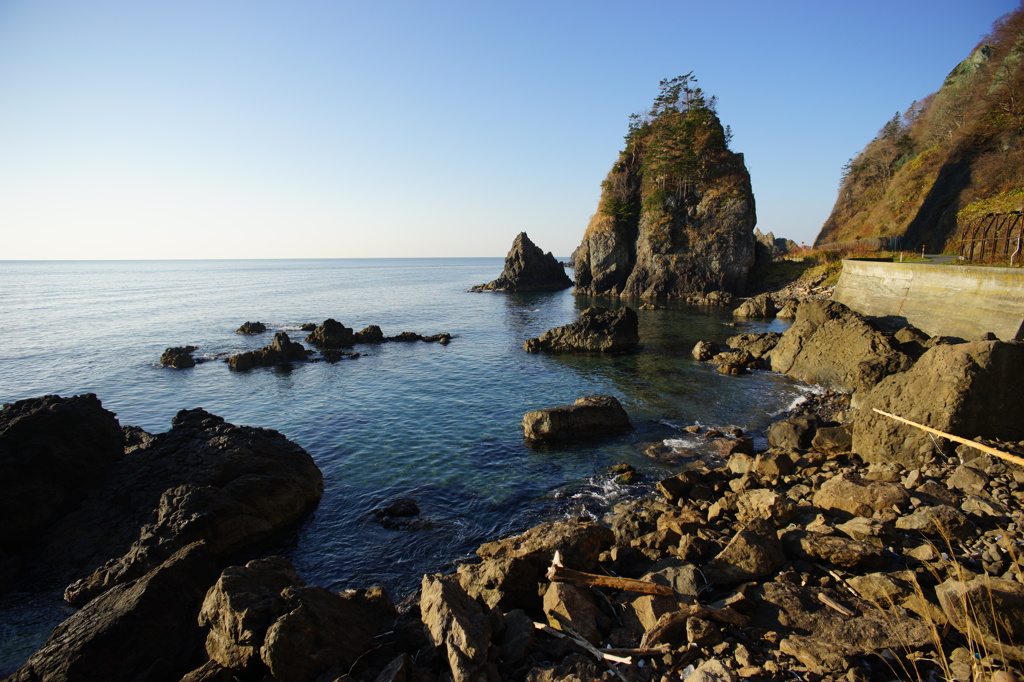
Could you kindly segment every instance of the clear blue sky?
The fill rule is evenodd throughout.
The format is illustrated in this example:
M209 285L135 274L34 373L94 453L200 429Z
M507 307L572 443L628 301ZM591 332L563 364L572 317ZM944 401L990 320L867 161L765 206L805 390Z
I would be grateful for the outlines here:
M719 115L734 131L733 149L745 154L756 198L759 229L810 243L834 204L841 169L895 112L930 93L1017 0L736 1L725 3L656 0L502 1L66 0L0 0L0 259L504 256L517 232L526 231L540 247L566 257L579 242L598 201L599 186L621 148L629 114L649 107L660 79L694 71L703 89L719 98Z

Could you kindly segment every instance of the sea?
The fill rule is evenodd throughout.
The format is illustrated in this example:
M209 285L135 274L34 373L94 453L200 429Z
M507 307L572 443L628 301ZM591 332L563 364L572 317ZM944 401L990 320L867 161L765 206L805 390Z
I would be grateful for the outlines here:
M504 266L501 258L417 259L362 259L0 262L0 403L51 394L95 393L122 423L162 433L179 410L201 407L233 423L276 429L307 450L323 472L325 491L319 507L291 540L271 550L290 559L306 582L334 590L383 585L396 600L415 591L423 574L451 570L484 542L517 533L546 520L584 515L600 519L615 503L648 493L653 483L692 462L713 460L707 440L682 431L685 426L738 427L760 438L766 425L816 389L778 374L758 371L741 377L726 376L690 357L697 340L721 341L740 332L784 331L784 322L734 322L730 309L675 306L639 311L641 347L623 355L529 355L521 349L525 340L572 321L588 306L621 306L618 300L577 297L569 291L536 293L468 292L469 287L496 279ZM329 317L357 330L376 324L389 336L405 332L452 335L451 343L389 343L356 347L359 358L233 372L224 361L228 355L268 345L277 330L303 341L302 323L321 323ZM523 440L521 420L529 410L566 404L591 393L616 396L628 412L635 430L617 438L535 447ZM69 611L59 601L61 586L38 585L0 599L0 672L20 665ZM426 524L416 529L389 529L379 523L374 511L401 497L416 500ZM163 368L158 360L166 347L194 345L200 364L190 369ZM619 485L608 468L622 462L636 467L646 484ZM680 459L669 466L644 454L650 445L668 442ZM262 321L269 331L253 337L234 333L245 321Z

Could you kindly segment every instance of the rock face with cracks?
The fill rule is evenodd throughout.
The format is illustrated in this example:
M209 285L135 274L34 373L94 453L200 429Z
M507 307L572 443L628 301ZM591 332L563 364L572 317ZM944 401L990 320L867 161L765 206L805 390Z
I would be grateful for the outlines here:
M486 284L473 287L470 291L482 291L499 290L512 292L533 291L558 291L572 286L572 281L565 272L565 268L555 258L550 252L545 253L530 240L526 233L522 232L517 235L505 260L503 272L499 278Z

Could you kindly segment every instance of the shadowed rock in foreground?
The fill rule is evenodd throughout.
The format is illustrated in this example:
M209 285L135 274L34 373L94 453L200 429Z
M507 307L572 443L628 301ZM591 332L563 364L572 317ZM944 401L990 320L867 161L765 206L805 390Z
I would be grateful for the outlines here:
M569 288L572 284L563 267L550 252L545 253L530 240L526 233L522 231L515 239L511 249L506 257L503 272L499 278L489 283L472 287L469 291L479 291L502 290L511 292L524 291L555 291Z

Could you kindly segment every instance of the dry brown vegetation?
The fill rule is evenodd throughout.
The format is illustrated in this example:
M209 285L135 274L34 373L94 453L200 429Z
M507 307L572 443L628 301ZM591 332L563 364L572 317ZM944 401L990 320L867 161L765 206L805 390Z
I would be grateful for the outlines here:
M917 249L924 245L930 251L955 251L959 228L976 207L1001 196L1017 196L1024 184L1024 5L995 22L992 33L979 43L970 56L950 73L940 90L889 120L860 154L846 165L836 204L816 240L816 244L874 237L900 237L903 249Z

